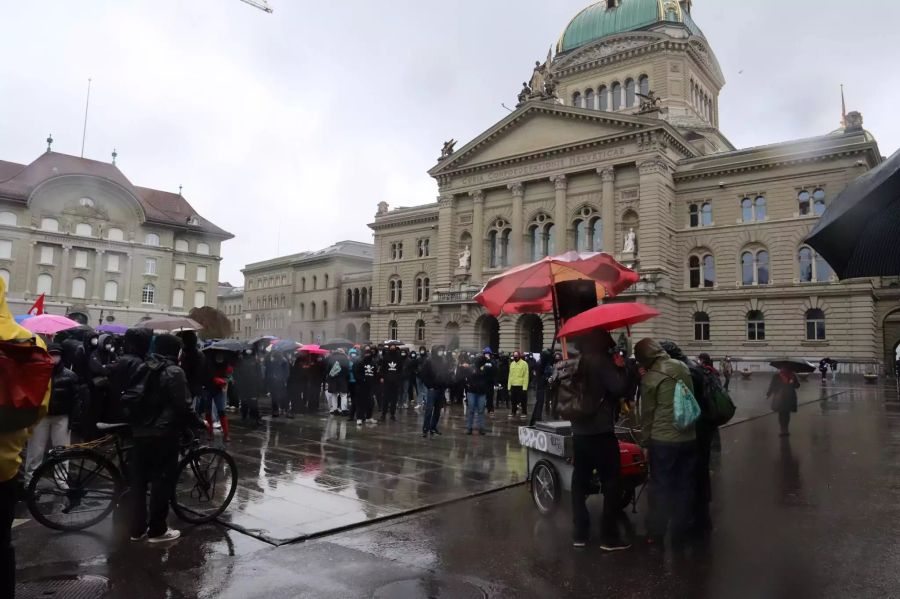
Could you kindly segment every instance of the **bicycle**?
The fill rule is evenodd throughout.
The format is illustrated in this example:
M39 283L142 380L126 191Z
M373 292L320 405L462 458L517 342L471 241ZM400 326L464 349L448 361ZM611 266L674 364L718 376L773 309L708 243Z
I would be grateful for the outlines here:
M35 471L27 489L26 503L34 519L48 528L61 531L78 531L94 526L108 516L123 499L129 488L126 476L129 453L133 447L128 443L129 424L98 423L97 429L108 434L94 441L51 450L48 457ZM201 445L192 431L188 431L179 451L182 455L178 465L174 489L170 504L174 512L181 520L193 524L207 523L219 517L227 508L234 496L237 486L237 468L234 459L223 449Z

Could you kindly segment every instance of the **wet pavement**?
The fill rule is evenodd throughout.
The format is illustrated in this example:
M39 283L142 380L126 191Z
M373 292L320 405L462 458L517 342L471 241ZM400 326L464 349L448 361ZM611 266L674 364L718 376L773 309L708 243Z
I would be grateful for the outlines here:
M597 597L615 594L625 597L895 597L900 575L893 565L900 551L900 460L900 404L892 387L840 380L823 388L815 379L803 385L790 439L779 439L775 417L766 415L764 376L753 381L733 381L740 422L724 429L714 480L716 529L708 546L691 548L685 556L658 555L641 548L606 556L595 545L576 551L570 545L569 509L565 505L552 519L539 517L524 485L462 500L481 491L501 489L524 478L524 456L516 441L515 424L500 410L488 437L465 437L459 411L446 422L443 438L422 439L413 413L401 415L399 423L362 428L324 417L268 422L257 431L241 430L229 448L239 459L241 485L229 515L229 526L187 527L174 521L185 537L168 549L114 540L111 519L84 533L54 533L28 521L14 529L22 581L55 575L84 574L110 578L109 598L172 597L398 597ZM643 507L631 519L641 532ZM595 522L599 519L599 500L590 500ZM324 532L347 523L356 526L342 532ZM309 540L273 546L298 536Z

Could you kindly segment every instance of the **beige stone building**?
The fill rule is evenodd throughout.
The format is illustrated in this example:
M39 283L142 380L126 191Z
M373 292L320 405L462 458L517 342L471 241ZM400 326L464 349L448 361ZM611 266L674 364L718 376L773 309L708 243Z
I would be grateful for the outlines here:
M219 283L217 290L217 307L219 311L226 315L231 325L233 338L238 339L244 338L245 334L249 335L248 325L245 325L244 310L244 292L243 287L235 287L228 283Z
M726 79L706 38L692 18L690 0L607 0L587 7L567 25L551 58L536 67L520 96L516 110L458 149L448 142L437 165L429 171L440 191L437 203L392 210L383 202L371 226L376 237L373 276L372 335L420 342L535 350L550 344L553 324L549 315L490 317L471 299L484 282L508 267L566 250L607 251L639 271L642 280L620 300L647 302L664 314L634 332L679 340L690 353L732 354L750 362L784 354L814 358L828 355L844 362L862 364L890 357L900 337L899 289L871 279L840 282L803 241L819 216L849 182L882 161L875 139L863 129L860 113L847 114L840 129L820 136L737 150L719 129L718 98Z
M352 241L342 241L321 250L301 253L247 265L243 270L245 280L243 296L244 302L243 324L241 338L247 340L266 335L271 335L304 343L321 343L337 337L346 337L353 341L369 341L369 309L372 295L371 274L373 259L373 245Z
M102 321L131 325L142 319L168 314L185 314L193 307L214 303L222 243L233 236L197 214L182 195L133 185L114 163L105 163L50 151L46 152L28 165L0 161L0 276L8 281L10 306L15 314L27 312L37 297L46 293L46 311L69 316L94 325Z

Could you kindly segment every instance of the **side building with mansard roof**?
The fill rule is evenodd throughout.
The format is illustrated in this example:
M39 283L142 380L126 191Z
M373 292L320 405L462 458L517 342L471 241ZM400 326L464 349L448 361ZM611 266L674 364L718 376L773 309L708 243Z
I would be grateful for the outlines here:
M8 281L10 307L16 315L27 311L41 294L45 294L47 312L68 315L86 324L98 325L101 321L132 325L141 320L166 314L185 314L195 306L215 305L222 242L234 237L198 214L180 193L173 193L134 185L116 165L50 151L26 165L0 161L0 276Z
M641 280L619 301L642 301L659 308L663 316L635 328L634 334L676 339L691 354L735 355L752 362L786 354L814 358L827 356L861 365L891 360L900 337L900 315L894 315L900 293L889 281L867 279L838 282L825 262L802 242L821 214L847 184L883 160L875 139L864 129L860 113L846 114L839 129L819 136L737 150L719 129L719 92L725 84L724 74L705 36L692 17L690 0L605 0L580 12L564 30L553 56L536 66L513 112L458 149L448 142L430 173L440 193L435 203L392 210L382 201L371 225L375 241L371 324L374 337L397 337L408 342L536 351L551 344L553 325L551 315L490 316L471 299L486 281L511 266L568 250L605 251L638 270Z

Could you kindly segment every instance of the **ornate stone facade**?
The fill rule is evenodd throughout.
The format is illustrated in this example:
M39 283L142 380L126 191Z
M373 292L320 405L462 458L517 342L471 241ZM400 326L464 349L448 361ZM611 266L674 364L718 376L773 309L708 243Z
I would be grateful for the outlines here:
M398 336L409 343L456 343L461 346L535 350L550 343L553 320L547 315L489 317L471 298L486 281L508 267L563 250L606 251L637 269L642 279L622 300L639 300L660 308L662 317L635 328L633 335L675 339L691 352L739 356L750 362L786 354L814 358L828 355L845 363L866 364L886 359L900 337L900 317L893 315L900 293L876 280L835 281L826 265L802 243L818 216L849 182L882 161L875 139L858 125L817 137L737 150L718 129L718 94L725 82L719 64L698 28L669 21L639 31L622 32L587 44L548 61L562 103L525 98L514 112L442 160L428 172L438 182L439 199L432 204L389 211L382 205L371 225L374 235L372 337ZM471 266L460 270L459 257L463 247L471 247ZM429 298L414 293L420 280L429 280ZM430 241L428 255L411 252L423 238ZM650 91L653 102L641 108L639 94ZM402 284L403 295L390 292ZM403 246L402 256L391 250Z

